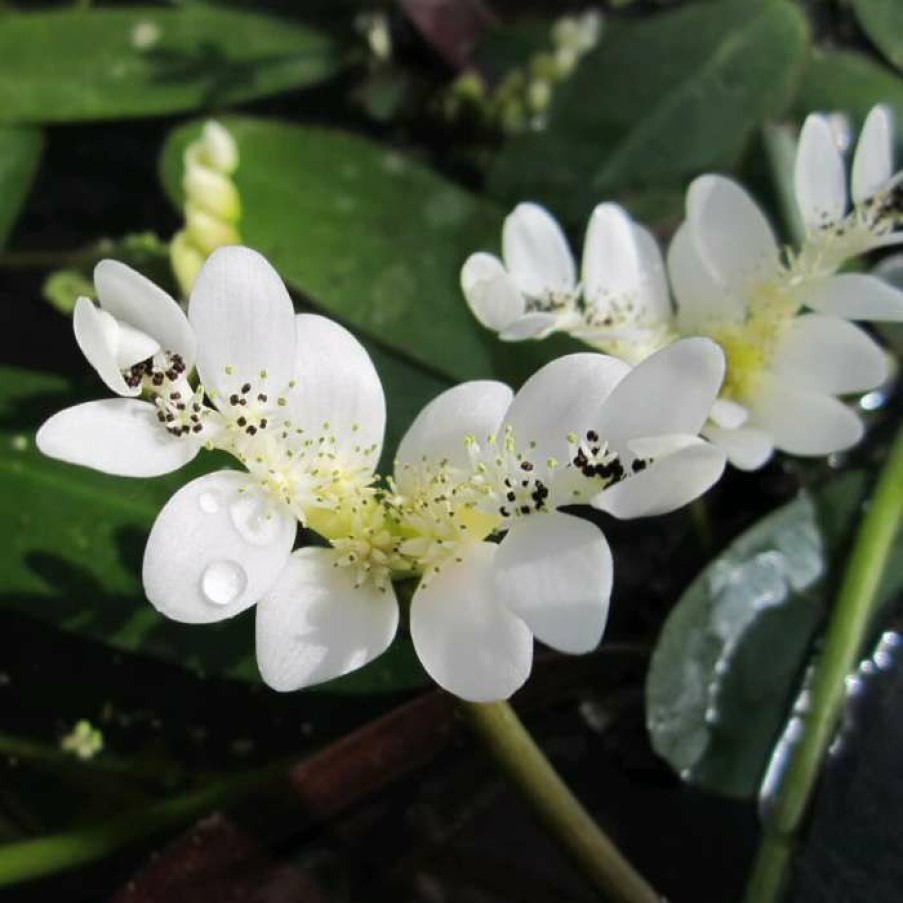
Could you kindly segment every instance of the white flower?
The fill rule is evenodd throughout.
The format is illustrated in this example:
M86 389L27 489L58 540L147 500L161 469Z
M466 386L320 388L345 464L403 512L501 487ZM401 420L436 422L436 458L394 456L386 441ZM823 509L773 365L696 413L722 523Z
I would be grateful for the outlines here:
M498 332L503 340L513 341L544 337L556 331L572 334L599 348L632 361L642 359L670 339L671 308L660 250L649 232L632 222L620 206L600 203L593 212L585 236L580 285L577 281L575 263L559 225L541 206L523 202L506 218L502 237L503 261L487 253L475 253L465 262L461 275L462 290L475 316L483 325Z
M570 355L554 361L535 374L514 397L505 385L493 382L464 383L439 396L421 412L402 441L396 462L394 511L402 541L399 550L422 577L411 604L411 631L416 651L427 671L442 686L467 700L482 701L506 698L524 683L531 669L533 637L563 652L586 653L598 643L604 630L612 579L611 553L601 532L593 524L558 509L566 504L585 503L624 519L672 511L702 493L718 479L724 467L724 454L698 437L723 377L723 354L706 339L686 339L655 354L634 369L612 357L594 353ZM504 533L500 544L486 540Z
M894 128L889 107L878 105L871 110L863 126L851 166L849 194L847 188L847 175L842 153L828 118L819 114L809 114L801 131L795 164L794 183L797 204L807 232L806 241L793 265L796 270L807 275L830 275L847 260L873 249L903 242L903 233L895 231L901 223L899 176L894 174L893 165Z
M39 449L49 456L118 475L148 477L170 472L195 457L202 441L195 431L182 435L183 417L178 419L178 435L175 429L162 429L159 420L174 393L185 394L185 401L193 394L185 376L196 360L195 334L179 305L163 291L126 265L108 259L97 264L94 275L100 309L85 297L77 300L73 321L76 340L87 359L108 387L123 398L84 403L58 413L43 425L36 436ZM136 398L146 388L156 397L154 402Z
M785 261L768 221L743 188L729 179L708 174L693 181L687 194L687 218L675 234L668 252L668 270L677 305L677 322L680 333L712 336L723 348L728 362L723 392L704 434L724 447L732 463L745 470L762 466L775 448L797 455L823 455L850 447L860 440L863 428L856 414L834 396L871 390L887 378L886 354L865 332L843 319L903 319L903 294L872 275L801 272ZM815 312L799 313L805 307Z
M187 623L208 623L231 617L257 603L257 658L264 680L277 689L294 689L344 674L383 652L395 634L398 614L384 553L385 536L366 530L379 522L371 486L385 427L385 403L379 379L366 352L345 329L320 316L295 314L284 284L263 257L245 248L231 247L215 251L199 274L190 300L188 319L197 338L197 368L201 383L193 390L184 375L142 364L142 383L153 401L125 400L81 405L52 417L38 433L38 444L45 453L112 473L142 477L195 454L199 443L233 454L248 471L222 470L191 481L170 499L155 522L144 553L143 578L148 599L166 616ZM298 521L320 530L336 547L293 550ZM345 541L348 530L360 532L355 554L349 555ZM168 361L172 350L161 341L160 353ZM122 405L142 406L142 416Z

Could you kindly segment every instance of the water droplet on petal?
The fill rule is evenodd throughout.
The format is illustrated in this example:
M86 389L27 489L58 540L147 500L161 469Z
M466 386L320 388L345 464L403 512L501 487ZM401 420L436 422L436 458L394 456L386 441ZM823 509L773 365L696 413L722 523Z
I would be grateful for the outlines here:
M222 560L212 563L204 570L201 580L201 587L204 597L212 603L219 605L227 605L233 602L243 591L247 584L247 574L240 565L233 561Z
M218 493L210 492L203 492L199 497L199 506L204 513L212 514L217 513L220 508L220 499Z
M253 545L263 546L272 543L281 533L282 521L275 507L265 498L255 493L249 492L241 495L229 505L229 512L233 525L244 540Z

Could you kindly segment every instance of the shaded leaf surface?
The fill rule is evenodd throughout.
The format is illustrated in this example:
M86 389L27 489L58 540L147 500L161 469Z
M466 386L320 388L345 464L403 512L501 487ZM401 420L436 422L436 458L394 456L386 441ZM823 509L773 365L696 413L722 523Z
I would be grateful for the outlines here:
M813 111L842 111L850 115L857 129L861 125L872 106L878 103L886 103L892 107L897 130L897 143L899 148L901 140L901 124L903 120L903 79L887 68L865 55L851 51L825 52L814 52L801 81L794 108L800 118Z
M811 640L831 599L833 564L857 524L866 482L861 473L839 478L813 495L804 495L764 518L730 545L689 587L669 616L656 647L647 682L647 721L654 748L690 783L737 798L754 796L804 669ZM903 583L903 537L883 583L880 598L887 601Z
M743 150L751 131L767 117L779 113L789 101L805 50L807 29L799 10L781 0L722 2L696 5L647 20L607 25L600 44L581 64L576 73L555 94L547 130L517 139L499 154L490 175L491 192L511 204L528 198L544 202L571 223L581 222L595 203L642 189L657 190L660 216L676 213L662 191L701 171L730 167Z
M853 0L853 7L861 26L871 40L891 63L903 70L903 5L897 0Z
M279 18L200 5L171 9L144 7L82 11L68 10L5 14L0 21L0 57L5 62L0 77L0 122L51 122L159 115L244 101L312 84L331 76L337 67L337 53L331 42L318 32Z

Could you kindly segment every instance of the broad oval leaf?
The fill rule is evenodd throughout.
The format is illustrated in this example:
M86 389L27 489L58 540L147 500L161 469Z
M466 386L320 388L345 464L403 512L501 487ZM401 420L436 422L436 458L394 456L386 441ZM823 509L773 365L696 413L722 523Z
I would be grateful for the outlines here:
M0 248L5 244L27 195L38 169L43 148L43 137L37 129L26 127L0 128Z
M254 614L201 628L163 619L144 598L140 577L143 548L152 523L169 496L192 477L218 466L229 466L229 460L204 454L182 471L160 478L143 480L111 477L44 458L33 445L33 422L73 401L70 388L62 378L0 367L0 575L0 607L16 609L58 628L96 639L114 647L179 664L203 674L259 681L254 654ZM368 692L405 690L424 684L425 676L406 637L399 637L388 653L358 673L324 686L326 691Z
M853 7L860 24L870 39L891 63L899 69L903 69L903 5L897 0L853 0Z
M223 121L238 142L241 160L235 177L242 203L241 235L244 242L265 254L288 283L319 308L447 378L468 379L495 375L512 379L523 378L544 361L561 353L561 341L510 347L479 326L468 309L458 284L461 266L470 253L498 249L503 215L497 208L394 151L355 136L329 130L227 116ZM182 153L200 127L194 124L175 131L164 149L161 165L165 188L176 203L181 203Z
M615 197L627 203L642 202L647 210L653 205L642 195L654 188L659 216L679 213L679 197L663 191L704 170L728 168L737 161L754 129L766 118L780 112L789 101L807 44L807 25L800 11L783 0L731 0L719 3L699 4L650 19L608 24L598 45L583 61L573 76L556 91L545 131L515 139L498 155L490 174L490 192L510 203L526 199L541 200L570 222L580 225L594 204Z
M68 10L5 14L0 18L0 58L4 59L0 80L0 122L59 122L169 114L188 110L219 107L309 85L331 76L337 68L337 50L323 34L294 22L270 16L200 5L178 8L134 7L127 9Z
M762 519L728 547L698 577L680 599L665 623L652 659L646 687L647 723L654 748L689 782L724 795L747 798L756 796L773 747L799 689L814 634L832 598L834 562L858 521L867 481L860 472L838 478L812 495L805 494ZM882 584L880 600L889 599L903 584L903 539L899 537L893 563Z

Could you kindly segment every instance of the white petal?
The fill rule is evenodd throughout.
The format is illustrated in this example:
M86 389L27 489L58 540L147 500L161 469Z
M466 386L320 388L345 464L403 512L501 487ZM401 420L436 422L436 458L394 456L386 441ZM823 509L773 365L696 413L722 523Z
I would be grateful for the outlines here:
M751 427L742 427L731 429L723 428L709 424L703 429L703 435L726 454L729 462L735 467L744 471L754 471L765 465L774 452L774 445L770 436L764 431Z
M516 522L499 546L495 567L498 595L507 607L525 622L539 640L560 651L575 654L585 653L596 647L601 639L607 618L613 573L613 564L610 549L598 527L568 514L551 512L526 518Z
M689 338L679 340L655 353L632 369L608 396L599 414L597 430L602 437L620 449L630 439L663 434L697 434L708 417L721 385L724 374L724 356L719 346L706 338Z
M189 369L194 366L196 355L195 334L182 309L174 299L148 279L123 263L113 260L101 260L94 269L94 280L100 306L118 320L140 331L155 340L164 351L176 353L182 357Z
M543 339L556 329L559 323L559 317L551 313L536 312L522 315L513 321L505 330L500 333L500 339L504 341L521 341L529 339Z
M521 291L531 297L541 297L548 293L572 293L576 282L575 264L565 237L559 225L543 207L532 203L521 203L505 220L502 239L503 257L506 267Z
M622 301L637 294L640 282L640 265L632 223L621 207L611 203L597 205L592 213L585 237L582 262L582 284L585 297L601 314L611 306L612 301Z
M746 308L742 299L727 292L711 273L699 254L693 239L692 231L687 223L683 223L674 235L669 246L667 258L668 273L677 304L677 320L682 331L687 332L710 329L723 323L739 323L743 321Z
M122 321L115 322L117 343L116 354L116 363L120 371L127 369L140 362L148 360L161 350L159 343L145 333L130 326Z
M319 435L329 423L327 433L337 439L338 449L346 454L365 455L375 469L382 447L386 418L385 396L378 374L366 350L348 330L333 321L315 314L300 314L296 317L298 361L295 376L296 386L287 396L288 404L285 411L295 427L303 429L310 434Z
M268 497L248 475L233 471L220 471L194 480L181 489L168 501L153 526L145 551L143 567L143 581L147 597L158 610L169 618L186 623L208 623L229 618L252 606L274 585L289 558L296 531L297 520L282 506L273 505Z
M711 421L716 425L724 429L734 430L744 425L749 417L748 409L735 401L719 398L714 402L710 414Z
M739 184L723 176L705 175L694 180L687 193L687 221L697 253L711 275L722 288L740 296L752 285L769 280L777 274L779 265L779 249L773 232L765 216L746 191Z
M460 561L449 561L418 588L413 597L410 615L410 628L415 649L425 669L438 684L453 694L472 702L488 702L507 698L525 682L531 670L533 638L527 625L504 607L496 595L493 565L498 546L488 543L477 543L459 552Z
M863 436L863 424L852 410L834 397L802 389L786 381L775 378L764 377L762 391L752 407L753 423L770 434L777 449L792 454L807 456L825 455L853 447Z
M511 426L518 449L529 454L537 462L552 457L564 462L568 452L568 437L572 432L582 436L588 429L597 427L601 404L630 370L629 366L616 358L594 353L579 353L564 356L544 366L531 377L517 393L505 417L505 423Z
M76 302L73 315L73 325L76 341L85 357L101 378L107 387L117 394L123 396L137 396L141 391L140 387L128 387L117 362L119 331L114 318L109 314L97 308L88 298L80 297Z
M802 219L808 228L815 229L840 220L845 214L847 203L846 176L843 158L835 140L833 131L825 118L817 114L810 114L805 121L800 135L795 164L794 175L795 196Z
M798 388L831 395L868 391L884 382L888 375L888 365L886 353L863 330L846 320L817 314L806 314L793 319L782 336L773 358L771 369L777 376Z
M296 331L292 304L281 278L260 254L244 247L225 247L215 251L204 265L194 285L189 305L189 319L196 332L198 341L198 372L206 388L225 398L239 391L243 384L251 383L255 390L274 396L284 391L294 372L296 360Z
M684 436L675 441L679 437L662 437L661 457L654 457L652 463L639 473L635 473L599 493L591 502L592 506L622 519L629 519L664 514L676 510L704 493L721 477L725 466L725 455L722 450L694 436ZM649 454L655 455L656 446L648 441L634 444L636 452L644 457Z
M277 581L258 602L256 613L256 645L258 666L265 683L278 691L292 691L336 678L362 667L387 650L395 635L398 623L398 607L393 590L381 591L370 583L355 587L355 573L348 568L335 567L335 551L321 548L306 548L294 552Z
M638 255L641 279L639 287L639 297L645 309L646 319L661 322L670 320L673 315L673 311L662 252L657 239L649 230L641 226L633 224L633 235Z
M65 409L48 419L37 432L36 444L44 455L113 475L136 477L153 477L176 470L195 457L200 446L190 437L175 437L168 433L157 420L155 407L150 403L133 399L108 399L81 404Z
M800 294L802 303L819 312L853 320L884 321L903 321L903 291L872 275L853 273L845 273L810 282Z
M461 288L473 313L481 324L494 331L504 330L525 311L525 301L519 290L499 260L492 255L484 253L475 253L468 258L461 271Z
M402 438L396 457L395 474L401 492L410 492L412 485L412 471L424 464L436 466L443 460L456 467L466 467L470 463L465 439L472 435L481 443L498 432L503 417L511 402L513 392L505 384L493 381L470 381L456 386L439 395L423 408Z
M893 176L893 153L894 131L891 109L884 105L876 105L869 113L862 128L853 160L851 178L853 200L858 205L876 194Z

